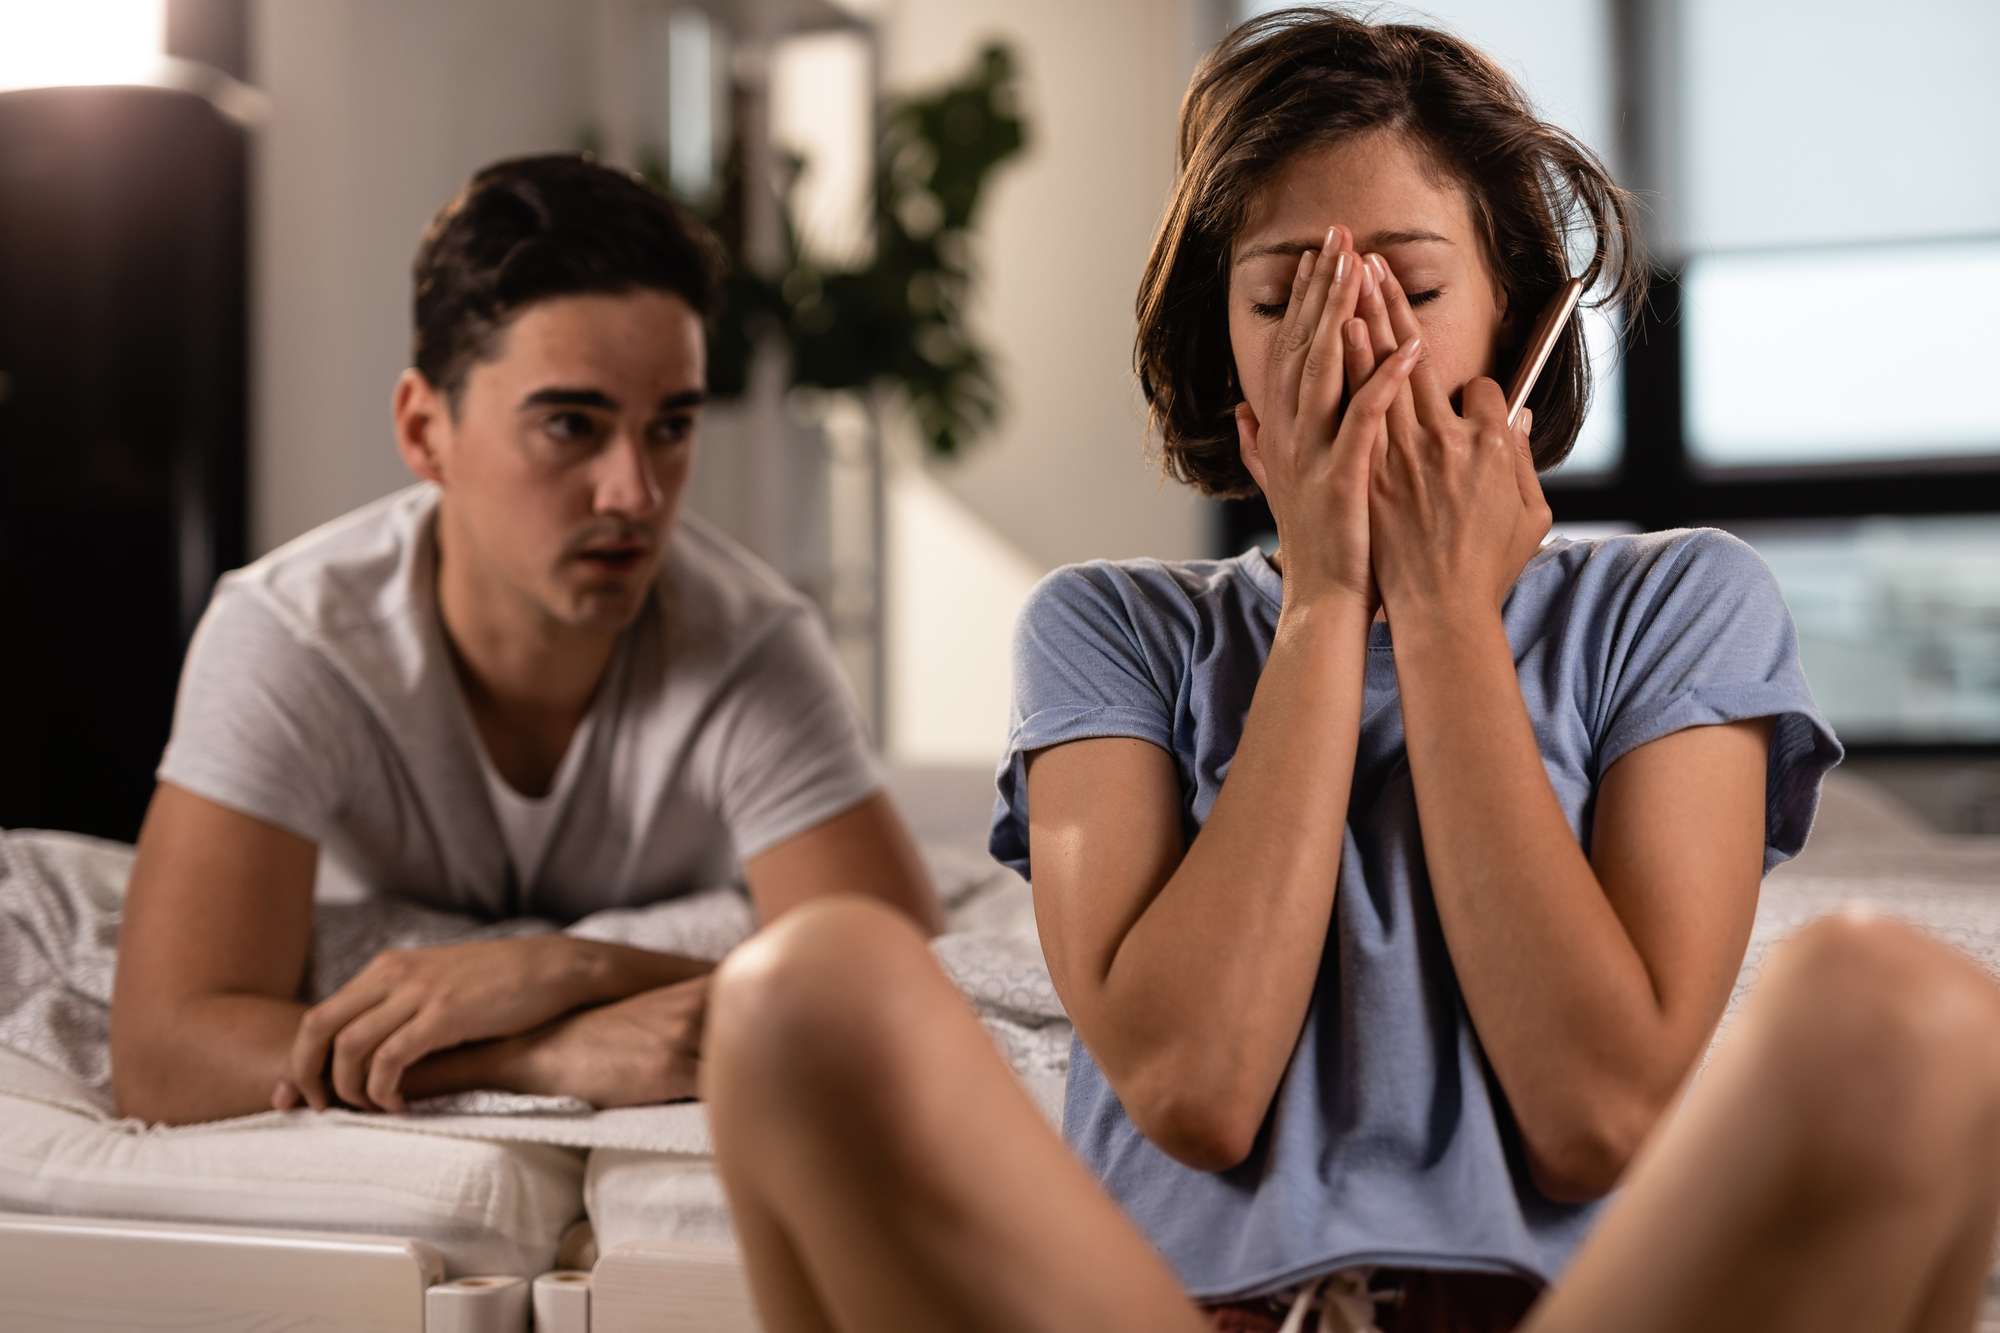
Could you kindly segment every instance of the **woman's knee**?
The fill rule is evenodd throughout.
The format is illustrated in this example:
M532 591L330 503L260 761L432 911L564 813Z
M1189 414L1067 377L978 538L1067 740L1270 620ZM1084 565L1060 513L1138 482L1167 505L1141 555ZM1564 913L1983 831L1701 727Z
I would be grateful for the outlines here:
M835 898L805 904L787 913L731 955L715 972L705 1044L707 1060L778 1085L790 1096L822 1097L873 1088L894 1077L896 1062L906 1059L904 1033L912 1003L931 989L956 997L934 964L923 936L901 913L867 898Z
M1925 932L1892 918L1851 910L1813 923L1779 948L1766 975L1779 989L1792 1022L1808 1029L1831 1049L1890 1058L1909 1052L1928 1057L1978 1053L2000 1054L2000 986L1969 958Z
M1893 919L1853 912L1818 921L1781 947L1765 971L1775 1031L1767 1051L1791 1082L1813 1140L1833 1154L1896 1176L1926 1174L1949 1160L1961 1145L1993 1139L2000 1124L2000 987L1970 959L1925 933Z

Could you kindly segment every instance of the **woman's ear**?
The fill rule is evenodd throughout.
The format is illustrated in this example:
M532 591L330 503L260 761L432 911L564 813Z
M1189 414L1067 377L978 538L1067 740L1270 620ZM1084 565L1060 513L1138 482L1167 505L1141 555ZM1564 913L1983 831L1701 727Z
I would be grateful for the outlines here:
M1260 490L1268 493L1266 482L1266 469L1261 454L1259 443L1260 422L1247 400L1238 402L1234 414L1239 436L1239 456Z

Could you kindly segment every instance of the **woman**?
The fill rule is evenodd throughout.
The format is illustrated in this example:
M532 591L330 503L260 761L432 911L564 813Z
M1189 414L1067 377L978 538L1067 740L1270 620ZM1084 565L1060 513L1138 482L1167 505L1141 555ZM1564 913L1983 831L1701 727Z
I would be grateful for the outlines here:
M1836 744L1811 703L1782 601L1756 556L1715 531L1543 545L1549 515L1534 474L1568 451L1583 417L1589 367L1572 330L1515 430L1495 381L1586 241L1585 280L1615 298L1637 286L1623 199L1588 151L1534 117L1506 75L1453 37L1299 10L1241 28L1205 62L1183 108L1181 180L1140 295L1139 366L1171 472L1212 494L1261 489L1278 521L1279 552L1220 562L1091 564L1052 574L1024 612L1016 650L1016 716L993 849L1032 877L1048 964L1078 1030L1065 1130L1107 1197L1037 1125L907 933L868 908L829 907L776 930L725 970L705 1073L723 1167L768 1328L1275 1328L1318 1300L1326 1328L1513 1329L1561 1271L1532 1328L1963 1328L1977 1300L1997 1199L2000 995L1968 965L1907 931L1850 921L1821 927L1784 955L1731 1047L1573 1264L1572 1252L1683 1084L1719 1018L1745 951L1762 871L1800 848ZM1888 1056L1897 1081L1851 1088L1859 1061ZM854 980L898 977L876 1004Z

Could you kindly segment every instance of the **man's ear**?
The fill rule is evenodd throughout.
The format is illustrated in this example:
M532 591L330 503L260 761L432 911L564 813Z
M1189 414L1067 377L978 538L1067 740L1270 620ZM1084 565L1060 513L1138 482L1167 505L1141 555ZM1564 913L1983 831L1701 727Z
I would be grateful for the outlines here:
M397 448L405 463L418 478L440 484L444 481L440 447L451 428L449 405L444 396L416 368L407 368L399 377L393 393L392 408Z

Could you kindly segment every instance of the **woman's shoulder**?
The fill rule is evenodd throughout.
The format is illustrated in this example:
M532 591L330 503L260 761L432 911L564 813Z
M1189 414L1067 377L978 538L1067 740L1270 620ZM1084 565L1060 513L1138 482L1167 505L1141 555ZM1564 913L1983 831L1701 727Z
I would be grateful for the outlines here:
M1253 549L1230 559L1168 560L1149 558L1089 561L1059 567L1038 582L1025 602L1020 621L1024 627L1053 627L1066 624L1133 629L1163 625L1197 626L1246 607L1264 607L1274 616L1280 599L1280 581L1261 552Z
M1694 603L1717 602L1783 605L1775 579L1757 550L1737 536L1716 528L1684 528L1652 532L1577 539L1557 535L1531 561L1522 585L1551 594L1565 588L1573 599Z

